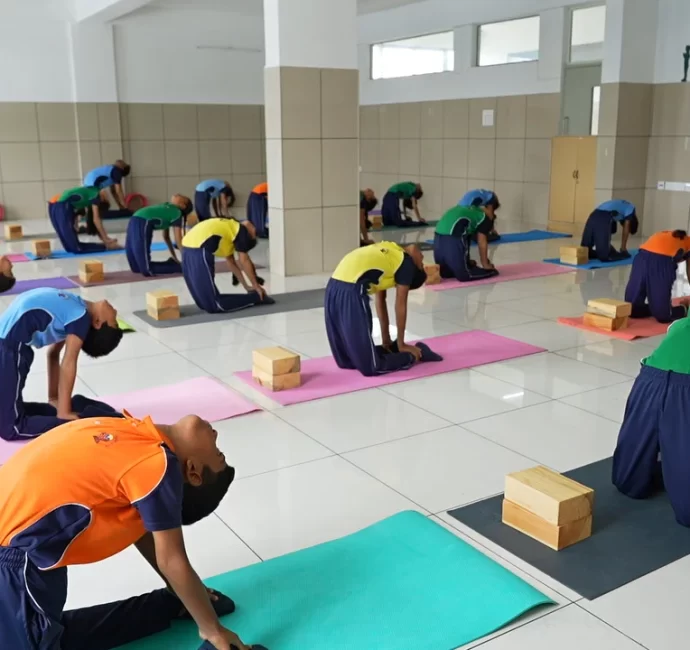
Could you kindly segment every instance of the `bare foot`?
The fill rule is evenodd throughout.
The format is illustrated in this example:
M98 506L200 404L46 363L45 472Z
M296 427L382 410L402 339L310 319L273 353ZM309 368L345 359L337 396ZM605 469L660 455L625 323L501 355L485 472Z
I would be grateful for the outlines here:
M121 250L122 248L117 240L108 240L106 244L107 251L108 250Z

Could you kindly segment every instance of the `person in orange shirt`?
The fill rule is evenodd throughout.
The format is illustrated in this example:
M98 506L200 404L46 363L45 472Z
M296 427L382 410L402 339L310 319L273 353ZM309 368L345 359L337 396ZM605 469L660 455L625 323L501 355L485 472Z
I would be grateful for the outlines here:
M211 514L224 497L235 473L217 447L217 432L199 416L189 415L172 425L154 425L150 418L139 420L126 416L84 419L63 424L21 448L0 470L0 647L9 650L106 650L124 645L167 629L175 619L191 617L196 623L205 648L220 650L245 650L249 648L218 620L235 610L231 599L206 589L188 560L181 528ZM124 601L64 612L67 593L67 566L94 563L114 555L134 544L168 587Z
M262 183L255 186L250 194L246 208L247 218L254 226L256 230L257 238L268 238L268 183Z
M632 303L632 318L653 317L661 323L668 323L687 316L688 310L687 305L672 305L672 290L676 277L678 264L690 256L690 239L685 231L680 230L662 231L651 236L641 247L633 262L631 274L625 292L625 301Z

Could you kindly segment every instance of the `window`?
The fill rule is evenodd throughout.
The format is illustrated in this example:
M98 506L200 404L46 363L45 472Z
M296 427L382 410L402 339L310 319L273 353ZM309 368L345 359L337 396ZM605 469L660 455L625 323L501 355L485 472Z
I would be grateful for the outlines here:
M381 43L372 46L372 79L384 79L454 71L454 34L451 30L446 32Z
M572 11L570 50L570 63L601 61L603 57L603 48L605 29L606 7L602 5L576 9Z
M539 16L481 25L478 30L478 66L488 66L533 61L539 60L539 40L540 20Z
M600 111L601 91L601 86L595 86L592 90L592 101L591 122L590 135L598 135Z

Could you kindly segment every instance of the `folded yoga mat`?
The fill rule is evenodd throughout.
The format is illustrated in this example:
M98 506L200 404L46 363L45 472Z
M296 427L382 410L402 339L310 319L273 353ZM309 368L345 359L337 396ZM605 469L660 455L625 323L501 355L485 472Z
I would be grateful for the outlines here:
M65 277L48 278L29 280L18 280L12 288L2 295L17 295L33 289L40 288L69 289L77 288L77 284Z
M260 408L218 381L207 377L200 377L169 385L159 386L133 392L101 397L97 398L118 410L126 410L134 416L141 418L148 415L157 423L170 424L189 414L195 414L209 421L219 421L260 410Z
M478 286L525 279L555 275L572 272L573 268L558 267L540 262L525 262L520 263L501 265L497 266L500 275L484 279L467 282L460 282L454 279L450 280L442 280L441 284L429 285L425 285L425 288L432 291L441 291L460 288L470 288Z
M631 265L638 251L637 248L629 251L631 257L611 262L601 262L597 260L593 260L583 265L571 265L562 263L558 258L543 259L543 261L547 263L565 266L571 269L584 270L588 270L605 268Z
M535 241L564 238L571 238L572 235L561 233L540 230L536 229L525 232L511 233L502 233L499 240L490 243L494 245ZM433 245L433 240L427 240L426 243ZM476 246L476 242L472 242L472 246Z
M107 250L99 252L94 252L74 254L63 250L54 250L49 258L40 258L32 253L28 252L25 254L28 259L34 261L39 261L43 259L64 259L78 257L99 257L105 255L125 254L124 248L120 249L112 250ZM165 242L154 242L151 246L151 252L166 251L169 249L165 243Z
M263 388L254 382L251 371L235 373L240 380L282 405L300 403L430 376L543 352L544 349L483 331L475 330L423 340L435 352L444 357L442 362L417 363L410 369L365 378L358 370L339 369L332 357L303 360L301 366L302 385L298 388L276 392Z
M258 305L237 311L214 314L210 314L201 310L194 305L181 305L180 310L181 315L180 319L160 321L151 318L145 310L134 311L135 315L150 325L156 328L166 328L225 320L229 320L318 308L323 307L324 303L325 288L303 291L270 295L276 302L270 305Z
M405 511L349 536L240 569L206 581L209 586L233 598L238 606L237 611L223 619L224 624L237 633L245 643L260 643L272 650L451 650L494 632L534 608L553 603L546 596L444 528L417 512ZM127 646L126 650L197 650L200 644L196 625L188 623L175 623L169 631Z
M502 495L474 503L448 513L453 517L475 531L586 598L592 600L690 554L690 530L677 523L666 493L660 493L646 500L633 500L619 493L611 481L612 459L608 458L565 473L569 477L595 490L592 536L578 544L557 552L501 523Z
M22 253L18 254L9 254L6 256L9 260L10 262L15 263L19 263L26 262L30 261L26 254Z
M630 341L640 338L650 337L665 334L670 324L659 323L655 318L634 319L630 318L629 323L627 328L616 331L609 331L598 328L585 325L583 321L583 317L559 317L557 321L561 324L596 333L605 335L622 340Z

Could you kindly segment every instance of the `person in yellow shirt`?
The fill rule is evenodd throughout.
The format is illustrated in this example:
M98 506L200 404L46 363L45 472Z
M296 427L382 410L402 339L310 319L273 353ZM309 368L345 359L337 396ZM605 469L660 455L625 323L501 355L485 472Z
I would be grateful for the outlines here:
M357 369L366 377L410 368L417 361L442 361L441 357L432 352L424 343L408 344L405 340L408 292L421 287L426 280L422 252L415 244L404 247L392 242L382 242L356 249L345 256L338 265L327 285L325 296L325 315L328 340L337 365L344 369ZM386 291L395 287L396 293L395 307L397 335L395 342L390 336ZM372 293L375 297L376 308L382 336L382 345L376 346L372 337L372 315L369 297Z
M196 305L208 313L214 313L234 311L262 303L271 305L274 301L266 293L257 278L254 265L248 252L256 246L256 232L252 223L223 218L211 218L198 223L186 234L182 241L182 268L184 279ZM246 290L247 294L221 294L215 283L215 257L225 257L230 270L240 281ZM238 261L234 256L237 251Z

